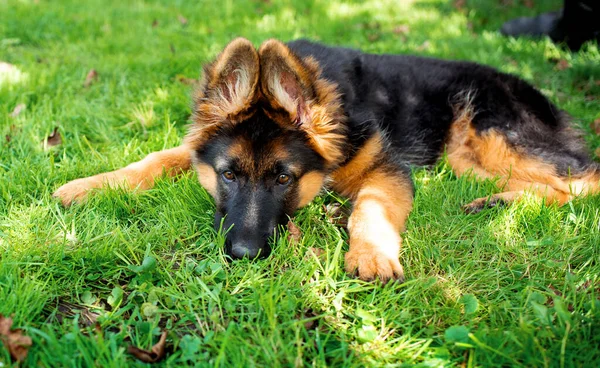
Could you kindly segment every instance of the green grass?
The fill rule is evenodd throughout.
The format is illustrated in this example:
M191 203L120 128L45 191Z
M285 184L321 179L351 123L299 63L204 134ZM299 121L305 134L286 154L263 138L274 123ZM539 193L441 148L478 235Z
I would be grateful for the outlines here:
M600 51L595 45L573 55L546 41L504 39L496 31L505 19L560 7L561 0L538 1L532 10L519 1L469 1L458 10L451 2L374 0L360 1L201 1L193 2L0 0L0 59L18 68L0 75L0 313L14 316L15 324L34 339L26 364L30 366L143 366L125 352L130 343L148 349L167 328L169 353L161 365L282 366L374 366L391 365L452 366L594 366L600 365L600 196L579 199L563 207L547 206L532 198L508 208L487 210L474 216L461 213L461 205L495 190L493 184L454 176L445 161L430 170L415 170L416 197L401 256L408 282L383 286L350 278L343 273L343 252L347 250L347 234L327 221L322 205L338 199L328 192L297 214L295 221L303 231L301 243L291 247L282 240L268 261L226 263L221 240L212 230L213 203L192 172L174 181L163 178L153 190L137 194L116 190L103 190L85 204L66 209L51 198L52 191L69 180L121 167L159 149L178 146L188 120L190 87L177 78L197 78L202 63L211 60L232 37L244 36L258 45L265 39L305 37L373 52L406 53L478 61L519 75L536 85L581 125L591 150L600 145L587 124L600 117ZM41 142L58 125L64 144L45 150ZM98 314L99 328L90 325L84 315L65 311L72 305ZM98 80L86 88L82 86L90 69L98 71ZM10 365L8 351L0 345L0 367ZM27 108L15 118L10 113L22 102ZM566 59L571 67L558 71L556 60ZM325 250L321 259L307 251L312 247ZM393 31L406 24L409 33Z

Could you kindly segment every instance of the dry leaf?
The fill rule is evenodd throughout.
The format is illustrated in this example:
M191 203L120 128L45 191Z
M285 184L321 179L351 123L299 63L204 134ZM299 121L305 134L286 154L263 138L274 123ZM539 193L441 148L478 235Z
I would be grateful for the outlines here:
M162 332L162 333L158 342L152 347L150 351L145 350L132 346L128 346L128 353L132 355L139 360L146 363L154 363L159 361L164 358L165 354L165 349L167 334L166 330Z
M403 24L405 25L400 25L396 26L393 30L393 33L399 35L405 35L409 33L410 32L410 28L409 25Z
M594 134L600 135L600 118L599 118L595 120L590 124L591 129L596 133Z
M349 208L340 204L340 203L335 202L331 203L324 207L324 209L328 222L341 227L346 228L348 223L348 219L351 212Z
M60 302L57 307L57 311L56 316L58 321L62 323L64 318L72 318L78 314L81 316L78 321L79 325L88 327L89 326L95 325L100 314L91 311L84 306L68 302Z
M176 75L176 80L181 83L187 85L194 85L197 81L196 79L188 78L183 75L178 75L180 74Z
M524 6L531 9L532 8L535 6L535 2L532 0L524 0Z
M188 21L185 17L180 14L179 13L178 18L179 22L183 25L187 25Z
M97 81L98 77L98 74L96 70L95 69L91 69L88 73L86 77L85 81L83 85L86 89L87 88L92 84Z
M152 28L156 28L157 27L159 23L157 19L154 19L152 23Z
M569 62L565 59L560 59L556 64L556 69L561 71L569 68L570 66Z
M58 127L55 127L53 131L48 137L44 139L43 143L44 149L62 144L62 138L59 132L58 131Z
M19 103L21 104L16 105L12 112L11 112L10 116L13 118L17 117L24 109L25 111L26 105L23 103Z
M6 136L5 134L5 139L7 143L11 142L12 137L8 134Z
M372 33L368 35L367 38L370 42L374 42L380 39L381 35L378 33Z
M11 329L13 322L12 318L7 318L0 314L0 339L5 347L7 348L13 361L21 362L26 358L29 349L32 345L32 340L29 336L24 336L22 329L17 329L13 330Z
M454 3L454 7L459 10L461 10L465 7L466 3L466 0L455 0Z
M296 243L300 241L302 237L302 233L300 229L290 220L289 220L287 225L288 231L288 239L290 242L294 242Z
M424 43L416 48L417 51L424 51L430 48L430 43L429 41L425 41Z

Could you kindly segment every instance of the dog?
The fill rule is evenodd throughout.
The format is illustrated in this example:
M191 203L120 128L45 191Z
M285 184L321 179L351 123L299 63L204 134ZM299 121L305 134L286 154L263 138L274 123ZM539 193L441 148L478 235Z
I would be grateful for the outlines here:
M305 40L284 43L271 39L256 49L249 40L238 38L229 43L213 62L204 67L203 77L193 95L192 123L181 146L150 154L142 160L118 170L72 181L60 187L54 194L66 206L85 199L92 190L106 185L142 189L152 188L155 178L164 174L174 176L186 170L195 169L200 183L216 202L215 227L227 229L225 251L234 259L264 257L270 253L269 241L275 229L327 187L350 199L353 205L348 223L349 250L345 255L345 270L365 280L403 280L404 274L399 258L401 235L412 206L414 192L410 167L432 165L444 155L457 176L472 175L480 179L493 178L501 192L465 205L467 212L478 212L487 206L519 200L528 191L551 203L564 204L576 196L599 193L600 165L593 162L579 134L571 125L570 118L527 82L489 67L469 62L449 61L414 56L366 54L352 49L327 46Z

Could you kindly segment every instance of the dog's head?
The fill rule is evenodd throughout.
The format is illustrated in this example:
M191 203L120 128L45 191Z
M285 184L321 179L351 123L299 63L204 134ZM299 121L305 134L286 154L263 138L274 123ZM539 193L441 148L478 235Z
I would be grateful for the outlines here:
M296 209L309 203L320 191L329 172L339 164L344 155L345 136L342 111L336 86L321 78L318 64L312 58L302 59L292 53L287 46L276 40L265 41L258 52L248 40L236 39L229 44L214 62L205 67L202 82L194 97L193 123L185 141L193 150L193 161L201 184L214 198L216 203L215 228L226 230L226 252L234 258L265 256L270 253L269 241L279 225L284 224Z

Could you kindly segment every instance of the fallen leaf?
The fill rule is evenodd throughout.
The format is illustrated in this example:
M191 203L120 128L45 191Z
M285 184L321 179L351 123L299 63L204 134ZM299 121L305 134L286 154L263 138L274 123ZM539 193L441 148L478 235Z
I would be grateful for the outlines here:
M348 207L336 202L324 206L325 215L326 215L328 222L341 227L346 228L348 224L348 219L350 215L351 211Z
M167 331L165 329L162 333L158 342L153 346L150 351L141 349L137 347L131 346L128 347L128 353L132 355L139 360L146 363L154 363L159 361L164 358L165 354L165 347L167 335Z
M176 50L173 44L169 44L169 47L172 54L175 54L176 52Z
M532 8L535 6L535 2L532 0L524 0L524 6L531 9Z
M416 48L417 51L424 51L430 48L430 43L429 41L425 41L424 43Z
M95 325L100 314L91 311L84 306L68 302L59 302L56 315L57 319L60 323L66 318L73 318L79 313L80 317L78 321L79 325L87 327L90 326Z
M188 78L183 75L178 74L177 76L176 74L176 80L181 83L187 85L194 85L197 81L196 79Z
M596 86L600 86L600 80L596 80L595 83Z
M52 133L46 138L42 142L44 149L62 144L62 138L59 132L58 131L58 127L55 127Z
M594 134L600 135L600 118L599 118L595 120L590 124L591 129L596 133Z
M83 85L86 89L87 88L92 84L96 82L98 78L98 74L96 70L95 69L91 69L86 76L86 77L85 81Z
M310 330L316 328L317 324L317 319L318 315L311 309L313 308L308 308L303 314L302 319L310 319L304 323L304 325L305 329Z
M159 23L157 19L154 19L152 23L152 28L156 28L157 27Z
M5 136L6 141L8 144L11 140L12 139L10 135L8 134L6 135Z
M404 35L409 33L410 32L410 28L409 25L403 24L405 25L400 25L396 26L393 30L393 33L399 35Z
M32 345L32 340L29 336L24 336L22 329L11 329L13 322L12 318L7 318L0 314L0 339L5 347L7 348L13 361L21 362L26 358L29 349Z
M185 17L180 14L179 13L178 18L179 22L183 25L187 25L188 21Z
M17 117L24 109L25 111L26 105L23 103L19 103L21 104L16 105L12 112L11 112L10 116L13 118Z
M459 10L461 10L465 7L466 3L466 0L455 0L454 3L454 7Z
M569 62L565 59L560 59L556 64L556 69L561 71L569 68L570 66Z
M367 38L370 42L374 42L380 39L381 37L382 36L378 33L372 33L368 35Z
M300 229L290 220L289 220L287 225L288 231L288 241L296 243L300 241L302 237L302 233Z

